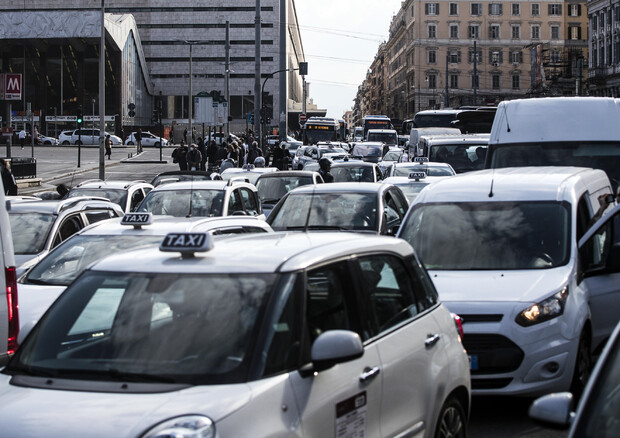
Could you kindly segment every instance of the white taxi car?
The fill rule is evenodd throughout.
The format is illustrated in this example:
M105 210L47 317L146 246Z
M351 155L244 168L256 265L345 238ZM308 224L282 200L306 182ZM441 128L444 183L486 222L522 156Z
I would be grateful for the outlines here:
M159 251L139 250L113 256L96 263L75 280L42 317L0 375L0 421L5 435L24 438L45 436L134 437L263 437L270 436L349 437L409 436L440 437L464 436L470 404L468 362L452 315L438 301L436 291L409 244L399 239L343 233L289 234L273 233L232 238L220 245L204 233L176 233L164 237ZM260 256L251 250L260 247Z
M600 349L619 320L620 298L620 227L612 222L599 230L597 223L587 234L599 205L599 197L612 196L610 181L603 171L576 167L526 167L487 170L462 174L435 183L423 190L411 207L397 235L413 245L430 274L442 300L448 308L462 317L465 332L464 343L471 360L473 393L529 396L571 390L578 395L583 390L589 375L593 353ZM613 211L599 220L608 220Z
M145 246L154 246L160 243L164 236L171 232L209 232L216 236L228 236L237 234L261 232L272 232L271 228L265 221L249 216L237 216L206 218L202 217L184 218L172 218L168 216L153 216L149 213L126 213L123 217L100 222L85 228L55 248L19 279L19 292L20 324L22 328L22 337L31 328L50 305L65 289L68 285L93 263L109 255Z

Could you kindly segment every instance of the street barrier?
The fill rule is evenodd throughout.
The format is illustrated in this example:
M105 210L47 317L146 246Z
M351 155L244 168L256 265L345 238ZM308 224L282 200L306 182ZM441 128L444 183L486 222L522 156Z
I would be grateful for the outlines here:
M27 179L36 177L36 158L23 158L17 157L11 159L11 170L16 180L17 179Z

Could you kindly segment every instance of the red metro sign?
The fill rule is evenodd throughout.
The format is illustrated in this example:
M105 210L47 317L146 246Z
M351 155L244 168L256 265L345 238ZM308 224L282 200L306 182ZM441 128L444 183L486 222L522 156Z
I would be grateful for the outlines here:
M0 100L21 100L22 96L22 74L17 74L7 73L5 74L0 74L1 85L0 86Z

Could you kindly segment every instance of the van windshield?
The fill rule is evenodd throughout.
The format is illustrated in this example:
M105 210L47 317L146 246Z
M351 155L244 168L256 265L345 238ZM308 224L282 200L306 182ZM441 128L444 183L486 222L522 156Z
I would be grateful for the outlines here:
M492 168L535 166L565 166L588 167L605 171L610 180L615 191L620 181L620 141L616 142L562 142L528 143L493 145L489 147L489 155L486 168Z
M413 208L402 228L400 237L408 241L416 250L428 270L512 270L552 268L567 264L570 254L570 208L567 203L539 201L525 202L447 203L419 204Z
M374 132L369 132L368 135L367 141L387 143L385 144L394 145L398 144L398 137L396 133Z

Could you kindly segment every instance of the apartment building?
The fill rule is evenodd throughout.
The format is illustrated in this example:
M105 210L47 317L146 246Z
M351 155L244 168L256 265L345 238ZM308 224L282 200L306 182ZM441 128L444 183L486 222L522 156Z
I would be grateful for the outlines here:
M590 95L620 97L620 0L592 0L587 2L588 9L589 31L588 90Z

